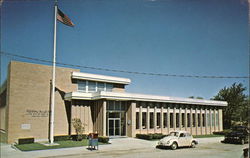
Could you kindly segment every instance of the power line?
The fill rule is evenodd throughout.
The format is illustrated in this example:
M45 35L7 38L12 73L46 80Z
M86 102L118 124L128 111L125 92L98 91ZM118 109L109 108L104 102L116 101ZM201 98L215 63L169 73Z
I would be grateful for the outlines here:
M241 79L250 78L249 76L217 76L203 75L205 76L197 75L187 75L167 74L155 73L141 72L122 70L113 69L103 68L93 67L80 65L70 64L60 62L56 62L57 65L66 66L68 66L80 68L91 69L96 70L113 72L126 73L140 75L156 76L171 77L189 78L203 78L220 79ZM16 57L30 60L42 62L47 63L53 63L52 61L41 59L30 57L19 55L11 53L4 52L0 52L0 54L7 56L14 57Z

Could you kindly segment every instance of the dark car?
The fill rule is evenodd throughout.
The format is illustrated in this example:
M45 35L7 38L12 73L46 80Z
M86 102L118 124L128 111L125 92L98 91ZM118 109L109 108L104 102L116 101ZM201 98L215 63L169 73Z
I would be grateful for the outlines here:
M244 144L249 142L248 137L249 131L247 127L245 126L234 126L232 129L232 131L225 135L225 137L224 141L221 142L228 143L237 143Z

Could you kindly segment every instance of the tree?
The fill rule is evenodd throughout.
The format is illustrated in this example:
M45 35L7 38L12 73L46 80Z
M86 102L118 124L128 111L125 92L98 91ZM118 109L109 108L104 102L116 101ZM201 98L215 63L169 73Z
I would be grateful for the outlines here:
M224 88L220 90L218 94L212 98L213 100L226 101L227 101L228 105L224 110L223 108L223 125L225 129L227 129L231 128L233 122L241 122L247 121L247 115L246 111L248 111L247 101L247 97L244 93L244 92L246 89L247 88L242 86L244 85L240 83L238 84L234 83L231 87L224 87Z
M85 129L84 130L84 126L79 118L74 118L72 121L74 129L75 127L76 136L77 134L76 139L78 141L79 141L83 139L83 133Z

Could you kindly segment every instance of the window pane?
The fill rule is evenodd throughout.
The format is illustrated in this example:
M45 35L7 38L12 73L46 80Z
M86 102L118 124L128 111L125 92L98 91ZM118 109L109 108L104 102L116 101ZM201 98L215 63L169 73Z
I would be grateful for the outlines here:
M152 112L150 112L150 128L154 128L154 113Z
M182 126L180 127L185 127L185 114L183 112L181 117L182 121Z
M86 92L86 81L81 81L79 80L77 81L78 85L78 91L82 91Z
M146 112L142 112L142 129L146 129L147 128L146 125Z
M167 126L167 113L164 113L163 116L164 116L163 120L164 118L163 123L164 128L168 127Z
M160 122L160 113L157 113L157 128L160 128L161 127Z
M96 90L96 82L88 81L88 92L95 92Z
M176 113L176 126L178 129L179 125L179 117L180 117L179 113Z
M139 129L139 112L136 112L136 129Z
M105 87L104 83L99 82L98 81L97 86L98 91L104 91L104 87Z
M170 128L173 128L173 113L170 113Z
M107 83L106 84L106 91L111 92L113 88L113 84Z

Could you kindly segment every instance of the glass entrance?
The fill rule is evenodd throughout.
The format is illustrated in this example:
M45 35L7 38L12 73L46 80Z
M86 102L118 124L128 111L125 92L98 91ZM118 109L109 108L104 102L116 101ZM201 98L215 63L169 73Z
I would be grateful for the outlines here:
M121 135L121 131L120 124L121 126L120 122L120 118L109 118L108 120L108 124L109 130L108 128L109 134L108 132L109 136L119 136Z

